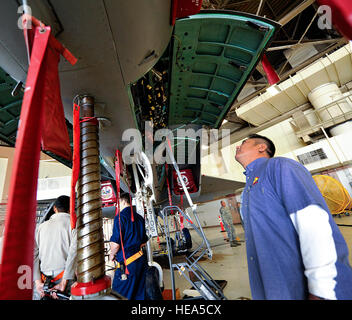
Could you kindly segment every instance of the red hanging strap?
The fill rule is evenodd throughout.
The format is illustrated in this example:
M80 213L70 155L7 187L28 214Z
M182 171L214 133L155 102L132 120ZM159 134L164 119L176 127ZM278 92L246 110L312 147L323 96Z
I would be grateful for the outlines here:
M184 228L183 217L184 216L180 215L180 226L181 230ZM180 200L180 206L182 211L184 211L183 204L183 196L181 193Z
M126 269L126 273L128 276L129 272L127 266L126 258L124 249L122 233L121 222L121 218L120 211L118 212L119 220L119 227L120 237L121 245L123 256L124 262Z
M115 214L115 218L118 213L119 223L119 231L120 235L121 247L123 255L124 263L126 267L126 273L128 276L129 272L127 266L126 258L124 249L122 233L121 224L120 205L119 200L120 202L120 178L122 163L122 155L120 151L121 150L116 150L115 155L115 174L116 178L117 198L117 205Z
M131 217L131 221L134 222L134 215L133 211L132 200L130 187L128 184L129 194L130 203Z
M73 110L73 156L72 167L71 186L70 209L71 225L71 229L75 229L76 225L76 221L77 219L75 211L75 200L76 198L75 187L79 177L80 169L80 111L80 106L74 103Z
M121 156L121 152L118 150L116 150L115 155L115 170L116 180L117 198L117 205L115 213L115 217L120 211L120 202L119 204L120 196L120 183L121 165L121 160L122 162Z
M80 123L86 122L90 122L91 124L98 125L99 123L98 119L95 117L82 117L84 118L80 119Z
M168 193L169 205L172 206L172 201L171 190L168 177L168 165L169 164L165 163L165 173L167 185Z
M94 117L84 117L80 120L80 106L75 103L74 102L73 109L73 154L72 167L71 186L70 209L71 229L75 229L76 225L77 217L75 210L76 196L75 188L80 174L80 134L81 136L80 129L80 123L85 122L90 122L95 125L98 125L98 120Z

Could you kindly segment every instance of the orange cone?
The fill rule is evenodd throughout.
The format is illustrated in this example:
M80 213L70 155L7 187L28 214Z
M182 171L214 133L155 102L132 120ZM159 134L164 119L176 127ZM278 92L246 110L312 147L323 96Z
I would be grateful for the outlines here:
M225 229L222 221L221 216L219 216L219 220L221 228L221 232L225 232Z
M161 249L160 243L160 239L158 235L157 237L157 241L159 250Z

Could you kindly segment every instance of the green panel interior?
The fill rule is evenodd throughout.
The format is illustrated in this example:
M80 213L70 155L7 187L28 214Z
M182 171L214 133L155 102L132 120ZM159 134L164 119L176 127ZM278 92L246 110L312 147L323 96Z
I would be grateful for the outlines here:
M212 13L206 12L176 21L173 37L173 50L170 87L168 125L186 124L191 122L216 128L220 126L223 120L257 63L263 51L276 31L277 25L267 20L258 19L254 16L235 14Z
M17 95L13 96L12 92L16 85L16 81L3 70L0 67L0 140L11 146L15 146L18 126L21 110L23 95L22 91L19 91ZM68 167L72 167L72 162L57 155L49 151L41 150L45 153ZM71 123L66 118L66 123L70 140L71 148L73 145L73 128ZM103 178L112 177L106 169L101 158L101 174Z
M21 109L22 97L23 97L21 92L17 96L13 97L11 93L16 85L16 81L0 68L0 139L10 145L14 145L15 143L19 118Z
M12 93L13 90L16 86L17 82L9 75L2 69L0 67L0 140L4 142L10 146L15 146L18 126L21 111L23 95L23 91L19 90L17 95L13 96ZM51 152L42 150L47 154L52 157L69 167L71 166L71 161L69 161L56 155ZM73 140L72 131L73 133L72 126L66 119L66 122L70 139L71 145Z

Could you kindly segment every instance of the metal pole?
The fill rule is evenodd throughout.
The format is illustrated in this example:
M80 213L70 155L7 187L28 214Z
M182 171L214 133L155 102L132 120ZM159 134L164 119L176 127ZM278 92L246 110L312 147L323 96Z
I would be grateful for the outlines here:
M166 209L164 208L161 213L164 221L164 229L167 247L168 257L170 269L171 284L172 290L172 300L176 300L175 285L175 280L173 262L172 263L173 258L172 247L170 241L170 234L168 220L168 213Z
M260 2L257 10L256 15L259 16L262 10L263 6L263 4L264 4L266 0L260 0Z
M208 250L208 256L211 260L212 256L212 251L209 243L201 226L201 224L197 215L196 210L196 205L194 205L186 186L182 178L180 171L173 154L170 140L168 137L165 142L166 146L167 152L176 172L183 189L187 199L190 207L191 207L193 214L199 227L199 228Z
M77 279L79 283L85 283L93 281L102 277L105 275L104 244L102 213L101 205L99 148L98 137L98 126L90 121L81 122L81 154L80 177L78 182L77 195L77 264ZM84 96L81 101L82 117L94 117L94 98L88 96Z
M296 7L282 18L278 21L281 25L282 27L292 20L293 19L299 14L315 2L315 0L306 0Z
M337 152L332 144L330 139L327 134L324 128L324 127L320 126L322 127L320 127L330 147L334 153L340 164L343 165L343 162L339 156Z
M23 11L25 14L29 14L30 13L28 9L29 5L28 7L28 1L26 0L22 0L23 10Z

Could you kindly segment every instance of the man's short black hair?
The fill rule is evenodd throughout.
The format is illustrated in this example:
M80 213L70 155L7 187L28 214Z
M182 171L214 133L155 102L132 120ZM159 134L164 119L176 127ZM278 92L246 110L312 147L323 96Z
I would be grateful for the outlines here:
M125 200L129 205L130 203L130 197L129 193L125 192L124 192L120 194L120 200Z
M276 149L274 143L268 138L267 137L256 134L253 134L249 136L248 139L259 139L263 140L263 142L267 147L266 151L270 158L272 158L274 156Z
M70 207L70 197L66 196L67 195L64 195L60 196L55 200L54 205L57 209L60 212L64 212L69 213Z

